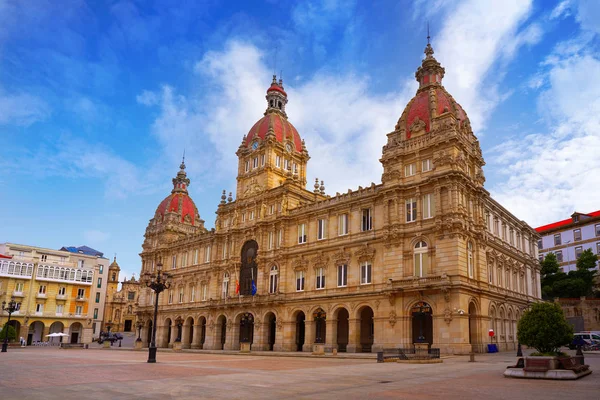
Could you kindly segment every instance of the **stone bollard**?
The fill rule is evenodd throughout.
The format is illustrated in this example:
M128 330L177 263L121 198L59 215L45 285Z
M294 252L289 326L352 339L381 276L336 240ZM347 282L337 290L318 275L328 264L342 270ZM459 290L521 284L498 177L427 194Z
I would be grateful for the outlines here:
M332 351L332 355L335 356L337 356L338 352L338 350L334 348Z
M383 363L384 361L383 351L379 351L381 352L377 352L377 362L379 363Z
M577 350L576 354L574 358L575 358L579 365L585 365L585 361L584 356L582 351L581 346L577 346Z
M469 362L475 362L475 354L472 350L469 354Z

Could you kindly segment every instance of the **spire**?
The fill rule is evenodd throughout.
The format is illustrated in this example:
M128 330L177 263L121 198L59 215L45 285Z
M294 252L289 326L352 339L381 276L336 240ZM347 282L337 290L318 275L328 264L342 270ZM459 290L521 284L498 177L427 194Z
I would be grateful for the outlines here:
M425 55L425 59L422 61L422 65L418 68L415 74L415 77L420 84L419 89L433 85L441 85L442 79L445 73L445 69L441 65L433 56L434 52L430 42L429 23L427 25L427 44L424 51Z
M277 76L274 74L272 79L271 86L268 88L266 97L267 101L267 109L265 114L272 112L280 113L287 118L285 111L285 107L287 103L287 94L284 89L283 85L283 81L280 76L279 82L277 80Z
M187 176L185 169L186 168L185 163L185 150L182 161L180 165L180 169L175 178L172 179L174 187L171 193L183 193L188 194L187 188L190 184L190 180Z

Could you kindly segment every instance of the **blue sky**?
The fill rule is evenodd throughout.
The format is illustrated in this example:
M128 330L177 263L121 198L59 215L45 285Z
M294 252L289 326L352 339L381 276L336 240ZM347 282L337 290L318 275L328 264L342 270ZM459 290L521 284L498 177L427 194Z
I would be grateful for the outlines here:
M244 135L265 110L264 94L274 70L282 74L289 97L288 116L306 142L310 155L308 177L325 179L328 195L381 181L380 149L416 88L414 73L423 56L429 20L435 56L447 70L443 84L467 112L485 155L486 188L507 208L534 227L566 217L576 210L586 213L600 208L600 21L600 1L469 0L460 2L441 0L394 1L91 1L34 1L0 0L0 137L3 141L0 162L0 240L52 248L85 244L111 255L116 252L124 275L139 274L141 245L145 228L161 200L168 195L185 148L192 195L207 226L212 228L221 190L235 191L236 150Z

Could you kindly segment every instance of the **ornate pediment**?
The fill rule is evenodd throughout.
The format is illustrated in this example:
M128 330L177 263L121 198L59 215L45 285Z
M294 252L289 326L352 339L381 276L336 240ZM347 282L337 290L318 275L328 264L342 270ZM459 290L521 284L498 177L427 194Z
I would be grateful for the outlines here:
M292 263L292 265L295 271L300 270L305 270L307 269L309 264L309 260L304 257L302 257L295 259Z
M332 255L332 258L335 263L335 264L339 265L340 264L348 264L351 257L351 253L346 252L343 247L342 249Z
M413 121L409 128L410 132L411 132L411 136L415 136L424 133L426 128L426 123L419 118L417 116Z
M319 253L313 257L311 261L312 264L316 267L326 267L326 266L329 261L329 257L321 253Z
M365 246L361 246L358 250L354 252L354 256L358 259L359 262L371 261L374 259L375 251L377 251L373 248L368 246L369 245L363 245Z
M250 182L248 184L245 191L244 190L242 198L243 197L247 197L256 195L261 193L265 190L256 180L256 178L252 178Z

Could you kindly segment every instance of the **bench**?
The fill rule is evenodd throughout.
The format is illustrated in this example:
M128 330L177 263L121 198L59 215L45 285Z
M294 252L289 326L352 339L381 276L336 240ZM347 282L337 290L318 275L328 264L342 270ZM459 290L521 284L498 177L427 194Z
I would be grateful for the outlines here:
M571 370L577 373L581 372L586 371L589 369L589 365L582 365L578 364L575 358L571 357L566 358L565 356L565 358L561 358L559 359L562 367L562 369Z
M61 343L60 349L61 348L65 349L74 348L84 348L84 344L82 343Z
M542 359L538 360L530 358L528 358L527 361L526 366L523 371L530 372L546 372L550 370L549 365L549 361L546 359Z

